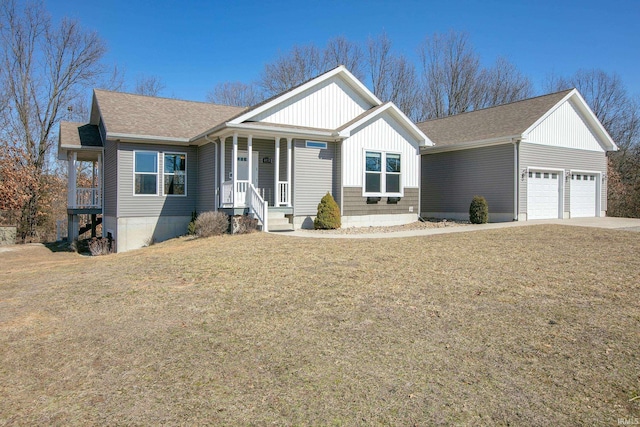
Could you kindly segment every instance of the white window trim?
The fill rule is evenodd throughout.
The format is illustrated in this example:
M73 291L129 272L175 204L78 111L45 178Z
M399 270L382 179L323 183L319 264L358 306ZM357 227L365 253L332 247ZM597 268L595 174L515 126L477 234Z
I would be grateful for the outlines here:
M162 166L163 166L162 171L162 178L161 182L162 190L162 195L165 197L187 197L188 189L188 154L185 152L180 152L168 151L162 153L162 157L163 161ZM184 155L185 159L185 194L165 194L164 191L164 174L165 176L164 167L165 155ZM166 174L169 175L176 175L175 174Z
M157 197L160 193L160 156L158 151L148 150L133 150L133 163L132 186L132 192L134 197ZM140 194L136 193L136 175L139 174L150 175L153 173L145 172L136 172L136 153L151 153L156 154L156 167L157 172L155 173L156 177L156 194Z
M368 148L364 148L362 152L363 159L362 166L362 193L363 197L404 197L404 171L406 166L403 153L398 151L389 151L378 149ZM380 176L381 174L381 192L366 192L366 152L378 153L382 153ZM400 192L386 192L386 158L387 154L394 154L400 156Z
M327 142L321 141L306 140L305 143L305 148L320 149L326 149L329 147L328 146ZM323 146L314 146L314 144L319 144Z

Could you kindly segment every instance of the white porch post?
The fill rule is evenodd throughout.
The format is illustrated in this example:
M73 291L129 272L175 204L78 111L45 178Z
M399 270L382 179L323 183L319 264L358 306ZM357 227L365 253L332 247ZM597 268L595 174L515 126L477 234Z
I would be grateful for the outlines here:
M252 161L252 135L248 135L247 144L248 160L247 158L248 166L248 182L249 182L248 186L252 185L252 166L253 168Z
M288 136L287 141L287 206L290 207L292 206L291 196L292 178L291 180L292 170L292 138Z
M237 206L236 194L237 186L237 167L238 145L238 136L237 132L234 132L233 135L232 161L232 185L233 203L233 207Z
M97 168L98 166L97 177L96 189L97 195L97 203L100 208L104 207L102 201L103 189L102 190L103 183L103 166L102 153L99 153L98 156Z
M274 171L274 207L279 206L279 174L280 168L279 170L280 150L280 138L276 136L275 140Z
M73 152L68 154L68 208L76 208L76 173L77 153Z
M220 179L220 185L226 181L225 176L225 142L226 138L222 137L220 139L220 173L219 171Z

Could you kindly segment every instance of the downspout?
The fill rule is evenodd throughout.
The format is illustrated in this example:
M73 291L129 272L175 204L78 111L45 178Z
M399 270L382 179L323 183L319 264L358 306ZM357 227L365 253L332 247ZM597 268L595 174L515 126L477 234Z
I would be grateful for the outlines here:
M519 216L518 218L519 211L518 213L519 203L519 147L520 139L513 139L514 151L514 213L513 220L518 222Z
M214 164L214 177L215 175L214 182L214 210L217 211L219 203L218 199L219 199L218 176L218 143L214 140L210 139L208 135L205 135L205 139L209 142L214 144L215 148L216 158Z

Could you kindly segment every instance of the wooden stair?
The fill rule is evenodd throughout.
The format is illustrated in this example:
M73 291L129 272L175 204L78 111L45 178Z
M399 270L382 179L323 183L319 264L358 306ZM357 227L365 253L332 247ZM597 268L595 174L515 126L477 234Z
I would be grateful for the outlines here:
M93 229L91 222L89 222L84 226L79 229L79 236L81 236L85 233ZM102 216L98 217L97 217L95 224L95 228L96 227L102 223Z

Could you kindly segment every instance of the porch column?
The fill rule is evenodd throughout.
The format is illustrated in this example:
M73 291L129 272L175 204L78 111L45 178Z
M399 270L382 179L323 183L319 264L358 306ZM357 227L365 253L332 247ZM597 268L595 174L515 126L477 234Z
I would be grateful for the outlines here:
M292 173L292 138L288 136L287 141L287 206L290 207L292 206L291 193L292 185L292 181L291 177Z
M253 184L252 183L252 135L248 135L247 144L248 160L247 158L248 166L248 179L249 185Z
M238 136L237 132L233 132L232 163L232 185L233 203L233 207L237 206L236 194L237 180L237 167L238 145Z
M226 138L224 137L220 137L220 173L219 171L220 177L220 185L226 181L225 176L225 142Z
M96 187L97 197L97 202L98 206L102 209L103 205L103 201L102 196L103 198L103 158L102 153L99 153L98 156L97 169L98 167L97 174L97 183Z
M275 140L275 144L274 167L274 207L279 206L279 175L280 167L279 169L280 151L280 138L276 136Z
M77 157L77 153L73 152L68 154L68 208L76 208L76 175Z

